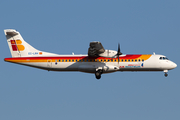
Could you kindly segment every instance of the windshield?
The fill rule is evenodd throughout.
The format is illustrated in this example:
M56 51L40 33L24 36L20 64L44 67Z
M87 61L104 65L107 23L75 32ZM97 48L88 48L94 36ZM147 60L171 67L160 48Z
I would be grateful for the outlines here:
M161 57L158 59L163 60L168 60L168 58L166 57Z

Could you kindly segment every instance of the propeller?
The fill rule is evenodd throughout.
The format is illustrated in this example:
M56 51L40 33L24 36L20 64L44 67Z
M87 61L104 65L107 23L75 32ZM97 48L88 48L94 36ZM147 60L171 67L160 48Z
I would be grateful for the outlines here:
M120 52L120 44L118 42L118 50L116 56L117 54L118 60L118 65L119 63L119 56L123 54Z

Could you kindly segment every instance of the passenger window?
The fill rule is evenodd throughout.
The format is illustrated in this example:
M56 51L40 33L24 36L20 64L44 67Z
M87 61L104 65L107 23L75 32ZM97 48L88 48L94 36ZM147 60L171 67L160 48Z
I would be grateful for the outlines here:
M134 61L132 58L132 63Z
M130 62L130 59L128 59L128 62Z
M61 62L60 58L59 61L60 62Z
M116 58L114 61L116 62Z
M74 62L74 59L71 61Z
M113 62L113 59L111 59L111 62Z
M141 61L139 58L139 63Z
M144 59L142 59L142 62L144 62Z
M137 59L135 59L135 62L137 62Z
M123 59L120 61L123 62Z
M127 62L126 58L125 61L126 62Z

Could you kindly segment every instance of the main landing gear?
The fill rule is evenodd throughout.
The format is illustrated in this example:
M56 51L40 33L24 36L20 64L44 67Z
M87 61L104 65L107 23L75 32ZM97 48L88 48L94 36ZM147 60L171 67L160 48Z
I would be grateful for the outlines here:
M168 70L164 70L164 74L165 72L164 76L167 77L168 75Z
M96 79L100 79L101 77L101 75L103 71L99 69L99 71L98 69L95 73Z

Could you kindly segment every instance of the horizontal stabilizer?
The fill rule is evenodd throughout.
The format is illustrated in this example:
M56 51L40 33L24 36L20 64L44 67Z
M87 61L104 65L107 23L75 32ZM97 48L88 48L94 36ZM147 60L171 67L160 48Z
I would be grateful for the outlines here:
M5 29L5 35L10 35L11 36L18 35L18 32L15 30L11 29L7 29L6 31Z

